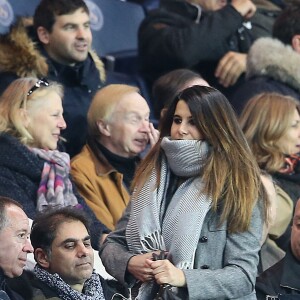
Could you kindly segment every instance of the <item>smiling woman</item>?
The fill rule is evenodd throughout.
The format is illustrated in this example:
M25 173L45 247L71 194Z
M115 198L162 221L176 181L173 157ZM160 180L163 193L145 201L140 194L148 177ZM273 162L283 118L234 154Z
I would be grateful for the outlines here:
M68 154L57 150L61 132L67 127L63 117L62 99L63 95L63 89L58 83L34 78L20 78L10 84L1 97L0 104L0 141L1 145L0 152L0 195L12 198L22 204L26 213L33 220L37 211L42 211L50 206L54 207L74 206L87 210L94 222L93 235L93 245L96 249L104 227L89 209L81 197L77 194L69 177L70 159Z

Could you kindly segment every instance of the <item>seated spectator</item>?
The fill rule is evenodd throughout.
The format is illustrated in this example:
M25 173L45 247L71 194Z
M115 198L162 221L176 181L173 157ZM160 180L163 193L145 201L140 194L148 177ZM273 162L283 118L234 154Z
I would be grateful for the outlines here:
M295 209L291 232L291 242L287 250L285 257L278 263L267 270L258 277L256 283L256 292L258 300L273 299L295 299L295 300L300 298L300 284L299 280L300 276L300 215L300 200L298 200Z
M109 234L102 247L100 254L107 271L122 283L132 286L138 281L142 282L137 299L154 299L161 283L173 286L170 299L252 299L256 299L254 290L263 224L267 216L268 202L261 182L259 169L249 148L232 109L225 96L214 88L202 86L193 86L182 91L169 106L162 121L161 138L142 161L137 170L133 184L135 188L129 204L114 231ZM158 261L154 259L160 251L165 251Z
M9 300L18 300L24 299L15 293L7 286L6 282L7 278L13 278L21 275L25 266L27 258L27 254L33 252L33 249L30 243L29 238L30 231L28 218L18 202L8 198L0 196L0 299Z
M93 211L99 220L110 229L114 229L116 224L128 203L130 185L134 175L137 164L140 162L140 155L145 149L149 141L152 146L158 139L159 133L149 121L150 110L146 101L139 93L137 88L126 85L116 85L107 86L99 91L95 96L88 112L88 140L81 153L72 159L71 168L71 172L79 192Z
M250 98L263 92L274 92L294 97L300 101L300 77L299 73L300 57L300 4L295 4L288 6L279 16L274 24L273 31L273 38L268 37L258 39L253 45L248 53L248 57L246 75L247 79L235 92L229 100L239 114Z
M276 221L270 231L272 237L272 231L276 232L273 237L278 245L285 251L287 250L290 237L290 228L288 225L292 217L292 211L295 203L300 197L300 192L299 157L298 153L300 149L300 128L299 103L293 98L274 93L263 93L254 97L248 101L240 117L240 123L251 148L261 169L271 175L277 186L278 193L277 206Z
M92 98L96 91L104 85L105 73L103 64L95 52L91 50L92 34L90 27L90 13L84 0L41 0L34 13L33 26L26 26L21 22L12 27L9 33L1 37L0 50L1 65L0 80L0 95L14 79L21 77L36 77L41 78L46 77L63 85L65 93L63 105L64 111L64 117L68 126L62 134L66 140L66 151L72 156L78 153L85 143L87 126L86 115Z
M33 223L30 237L34 250L34 257L36 261L36 265L32 272L25 271L20 280L10 280L9 285L15 291L21 293L22 289L21 282L27 283L27 294L32 295L32 299L91 299L104 300L105 281L93 270L94 262L94 253L91 245L90 224L88 217L81 211L70 207L65 207L59 209L46 211L37 216ZM111 300L111 296L106 298ZM107 294L110 291L106 290Z
M159 120L163 114L162 110L166 110L169 105L179 92L186 88L194 85L198 85L209 86L209 84L205 81L201 75L191 70L187 69L177 69L165 74L158 78L154 83L152 89L152 100L154 107L154 111L155 117Z
M161 0L159 9L150 12L140 26L138 37L142 72L151 86L158 77L170 71L180 68L187 68L199 71L210 84L225 92L230 92L228 88L236 84L238 80L245 71L246 67L246 55L252 42L252 38L250 32L243 24L245 20L250 18L255 13L255 5L249 0L232 0L228 6L226 0L217 1L213 0Z
M56 151L58 142L61 138L61 131L67 127L63 117L62 99L63 95L62 87L55 82L50 82L33 78L21 78L12 82L2 95L0 102L0 195L12 198L21 204L29 218L34 219L37 212L41 211L50 206L74 206L87 211L93 221L92 234L93 247L97 250L103 230L107 228L98 221L93 213L88 207L85 202L76 191L69 177L70 159L68 153Z

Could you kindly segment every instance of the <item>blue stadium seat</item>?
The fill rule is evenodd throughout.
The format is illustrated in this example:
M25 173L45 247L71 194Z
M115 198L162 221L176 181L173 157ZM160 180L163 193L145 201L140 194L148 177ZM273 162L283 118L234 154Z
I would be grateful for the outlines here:
M145 12L143 6L135 3L126 2L118 0L85 0L90 10L91 18L91 26L93 30L93 47L102 58L104 57L107 62L107 68L113 71L117 71L127 73L135 73L137 64L138 46L138 28L145 16Z
M37 5L39 4L40 0L26 0L28 1L22 0L0 0L0 34L6 33L8 30L11 24L15 21L16 17L20 16L31 17L33 14Z

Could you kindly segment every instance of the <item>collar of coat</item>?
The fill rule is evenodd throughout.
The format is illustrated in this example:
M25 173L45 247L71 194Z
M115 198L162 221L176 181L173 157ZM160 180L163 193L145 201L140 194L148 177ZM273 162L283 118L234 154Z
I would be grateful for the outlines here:
M2 289L5 284L5 276L3 271L0 267L0 290L2 290Z
M284 259L284 263L282 275L280 284L281 286L286 288L300 291L300 283L299 279L300 273L300 261L296 259L292 253L290 248L289 248Z
M255 41L248 54L247 65L247 71L246 76L249 78L259 76L266 76L290 86L300 92L300 73L299 69L300 61L300 54L293 50L292 46L283 44L282 42L276 39L265 37L266 38L261 38Z
M21 18L12 26L7 34L0 36L0 59L1 63L0 68L0 72L8 72L16 74L19 77L46 77L48 74L49 67L47 63L47 59L39 50L39 43L33 40L32 38L28 33L28 28L33 24L27 20ZM99 72L100 81L105 82L105 72L103 63L94 51L90 51L90 54Z

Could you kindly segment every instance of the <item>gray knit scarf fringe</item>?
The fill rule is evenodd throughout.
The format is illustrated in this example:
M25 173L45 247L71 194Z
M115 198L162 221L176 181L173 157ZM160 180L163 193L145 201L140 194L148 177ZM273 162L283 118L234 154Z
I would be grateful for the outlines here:
M164 151L165 155L162 160L161 169L161 177L159 185L156 189L156 173L154 169L152 174L139 193L133 193L132 200L132 207L129 221L126 230L126 237L129 250L137 254L145 253L157 250L168 250L168 257L176 267L183 269L193 268L195 254L204 219L211 206L211 199L206 195L202 193L203 185L202 179L200 176L203 166L207 158L209 150L209 147L206 141L186 140L175 140L165 137L162 141L161 146ZM178 188L174 194L165 212L165 199L170 177L170 170L177 176L187 178ZM151 292L153 289L153 283L144 283L140 289L137 299L142 300L153 299Z

